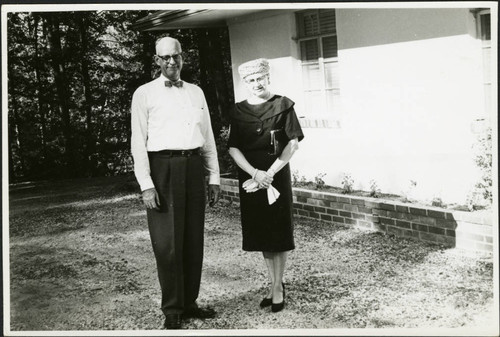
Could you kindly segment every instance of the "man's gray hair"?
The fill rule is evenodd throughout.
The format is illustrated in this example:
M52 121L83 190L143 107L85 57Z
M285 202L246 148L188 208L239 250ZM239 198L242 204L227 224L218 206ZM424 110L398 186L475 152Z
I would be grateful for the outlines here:
M156 52L158 55L158 47L160 44L169 43L173 43L177 45L180 51L182 50L180 42L176 39L168 36L165 37L164 37L157 39L155 45Z

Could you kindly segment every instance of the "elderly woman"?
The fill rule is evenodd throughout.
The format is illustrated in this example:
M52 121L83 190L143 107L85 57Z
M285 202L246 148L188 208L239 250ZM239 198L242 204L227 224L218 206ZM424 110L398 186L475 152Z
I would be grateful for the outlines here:
M228 144L230 154L239 168L239 182L243 251L262 251L269 274L270 282L269 291L260 304L262 308L271 306L272 313L281 311L285 304L285 291L283 276L288 252L295 248L293 233L291 176L288 162L298 148L298 143L304 137L294 109L294 102L286 97L271 93L270 88L269 62L263 58L243 63L238 69L239 73L249 93L248 99L237 103L231 114L231 124Z

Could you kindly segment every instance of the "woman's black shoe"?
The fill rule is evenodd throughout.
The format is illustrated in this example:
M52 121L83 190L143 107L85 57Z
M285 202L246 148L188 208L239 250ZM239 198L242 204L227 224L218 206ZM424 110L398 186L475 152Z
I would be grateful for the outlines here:
M260 303L260 307L263 308L267 307L272 305L272 298L264 298Z
M271 299L271 311L274 312L278 312L282 310L283 310L285 303L284 296L285 298L285 288L284 283L282 283L283 291L283 301L280 303L275 304L274 302L273 304Z
M277 312L281 311L284 307L285 303L284 299L282 302L277 304L273 303L272 303L271 307L271 311L273 312Z
M267 298L266 296L260 303L260 307L263 308L267 307L272 305L272 298ZM284 283L282 283L283 291L283 298L285 295L285 288Z

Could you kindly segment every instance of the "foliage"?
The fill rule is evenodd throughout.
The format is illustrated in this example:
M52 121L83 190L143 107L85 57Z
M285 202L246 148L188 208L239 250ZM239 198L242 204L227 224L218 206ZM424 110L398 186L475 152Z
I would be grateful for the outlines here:
M476 142L473 147L475 151L475 162L481 173L481 177L469 194L466 200L470 211L491 206L493 197L492 168L492 132L491 128L487 128L484 132L479 135Z
M232 177L237 177L237 167L234 162L228 151L229 149L227 144L229 137L230 128L222 125L219 135L219 141L217 145L217 149L221 173L225 173Z
M347 194L352 192L353 191L354 181L350 173L344 173L341 183L343 189L342 193Z
M425 206L433 206L453 210L470 211L487 208L484 206L479 206L482 199L484 204L484 199L479 193L477 189L474 190L476 194L470 194L468 198L476 198L468 201L469 205L473 203L476 207L472 208L466 204L447 204L443 202L440 196L434 196L433 200L423 199L418 199L414 192L417 185L416 180L409 180L407 188L399 194L385 193L379 188L378 184L374 179L370 180L369 190L353 190L354 180L349 174L344 174L342 183L343 187L335 186L331 186L324 183L323 178L324 174L319 174L315 177L315 181L307 180L302 174L302 177L297 169L292 172L292 187L304 188L310 190L320 190L331 193L340 193L363 197L369 197L385 199L400 202ZM350 191L346 192L346 187Z
M434 197L431 202L432 206L439 207L443 207L446 205L443 202L441 197Z
M304 175L300 176L298 170L293 170L292 173L292 186L295 187L304 187L308 185L308 181L307 181L305 176Z
M225 123L224 116L233 101L228 37L226 28L196 29L147 32L134 31L130 28L133 22L153 12L149 11L70 11L66 12L8 12L8 95L9 169L11 181L69 177L98 176L119 174L132 170L132 161L130 155L130 105L133 92L141 85L153 79L159 73L153 59L155 39L171 34L181 42L185 56L182 78L201 86L205 93L211 114L214 133L217 137L220 129Z
M381 191L376 181L372 179L369 183L370 183L370 194L368 194L372 197L377 198L380 196Z
M324 173L319 173L314 177L315 183L315 189L318 190L323 189L325 186L325 181L322 179L327 175Z

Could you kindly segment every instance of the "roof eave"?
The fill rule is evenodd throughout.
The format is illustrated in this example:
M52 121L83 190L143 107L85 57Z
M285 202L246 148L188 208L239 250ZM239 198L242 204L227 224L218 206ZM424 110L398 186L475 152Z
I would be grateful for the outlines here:
M196 28L196 27L176 26L174 22L175 21L188 17L198 15L211 10L203 9L201 10L177 10L163 11L145 17L132 24L131 28L135 30L144 31L149 31L170 29L185 28Z

